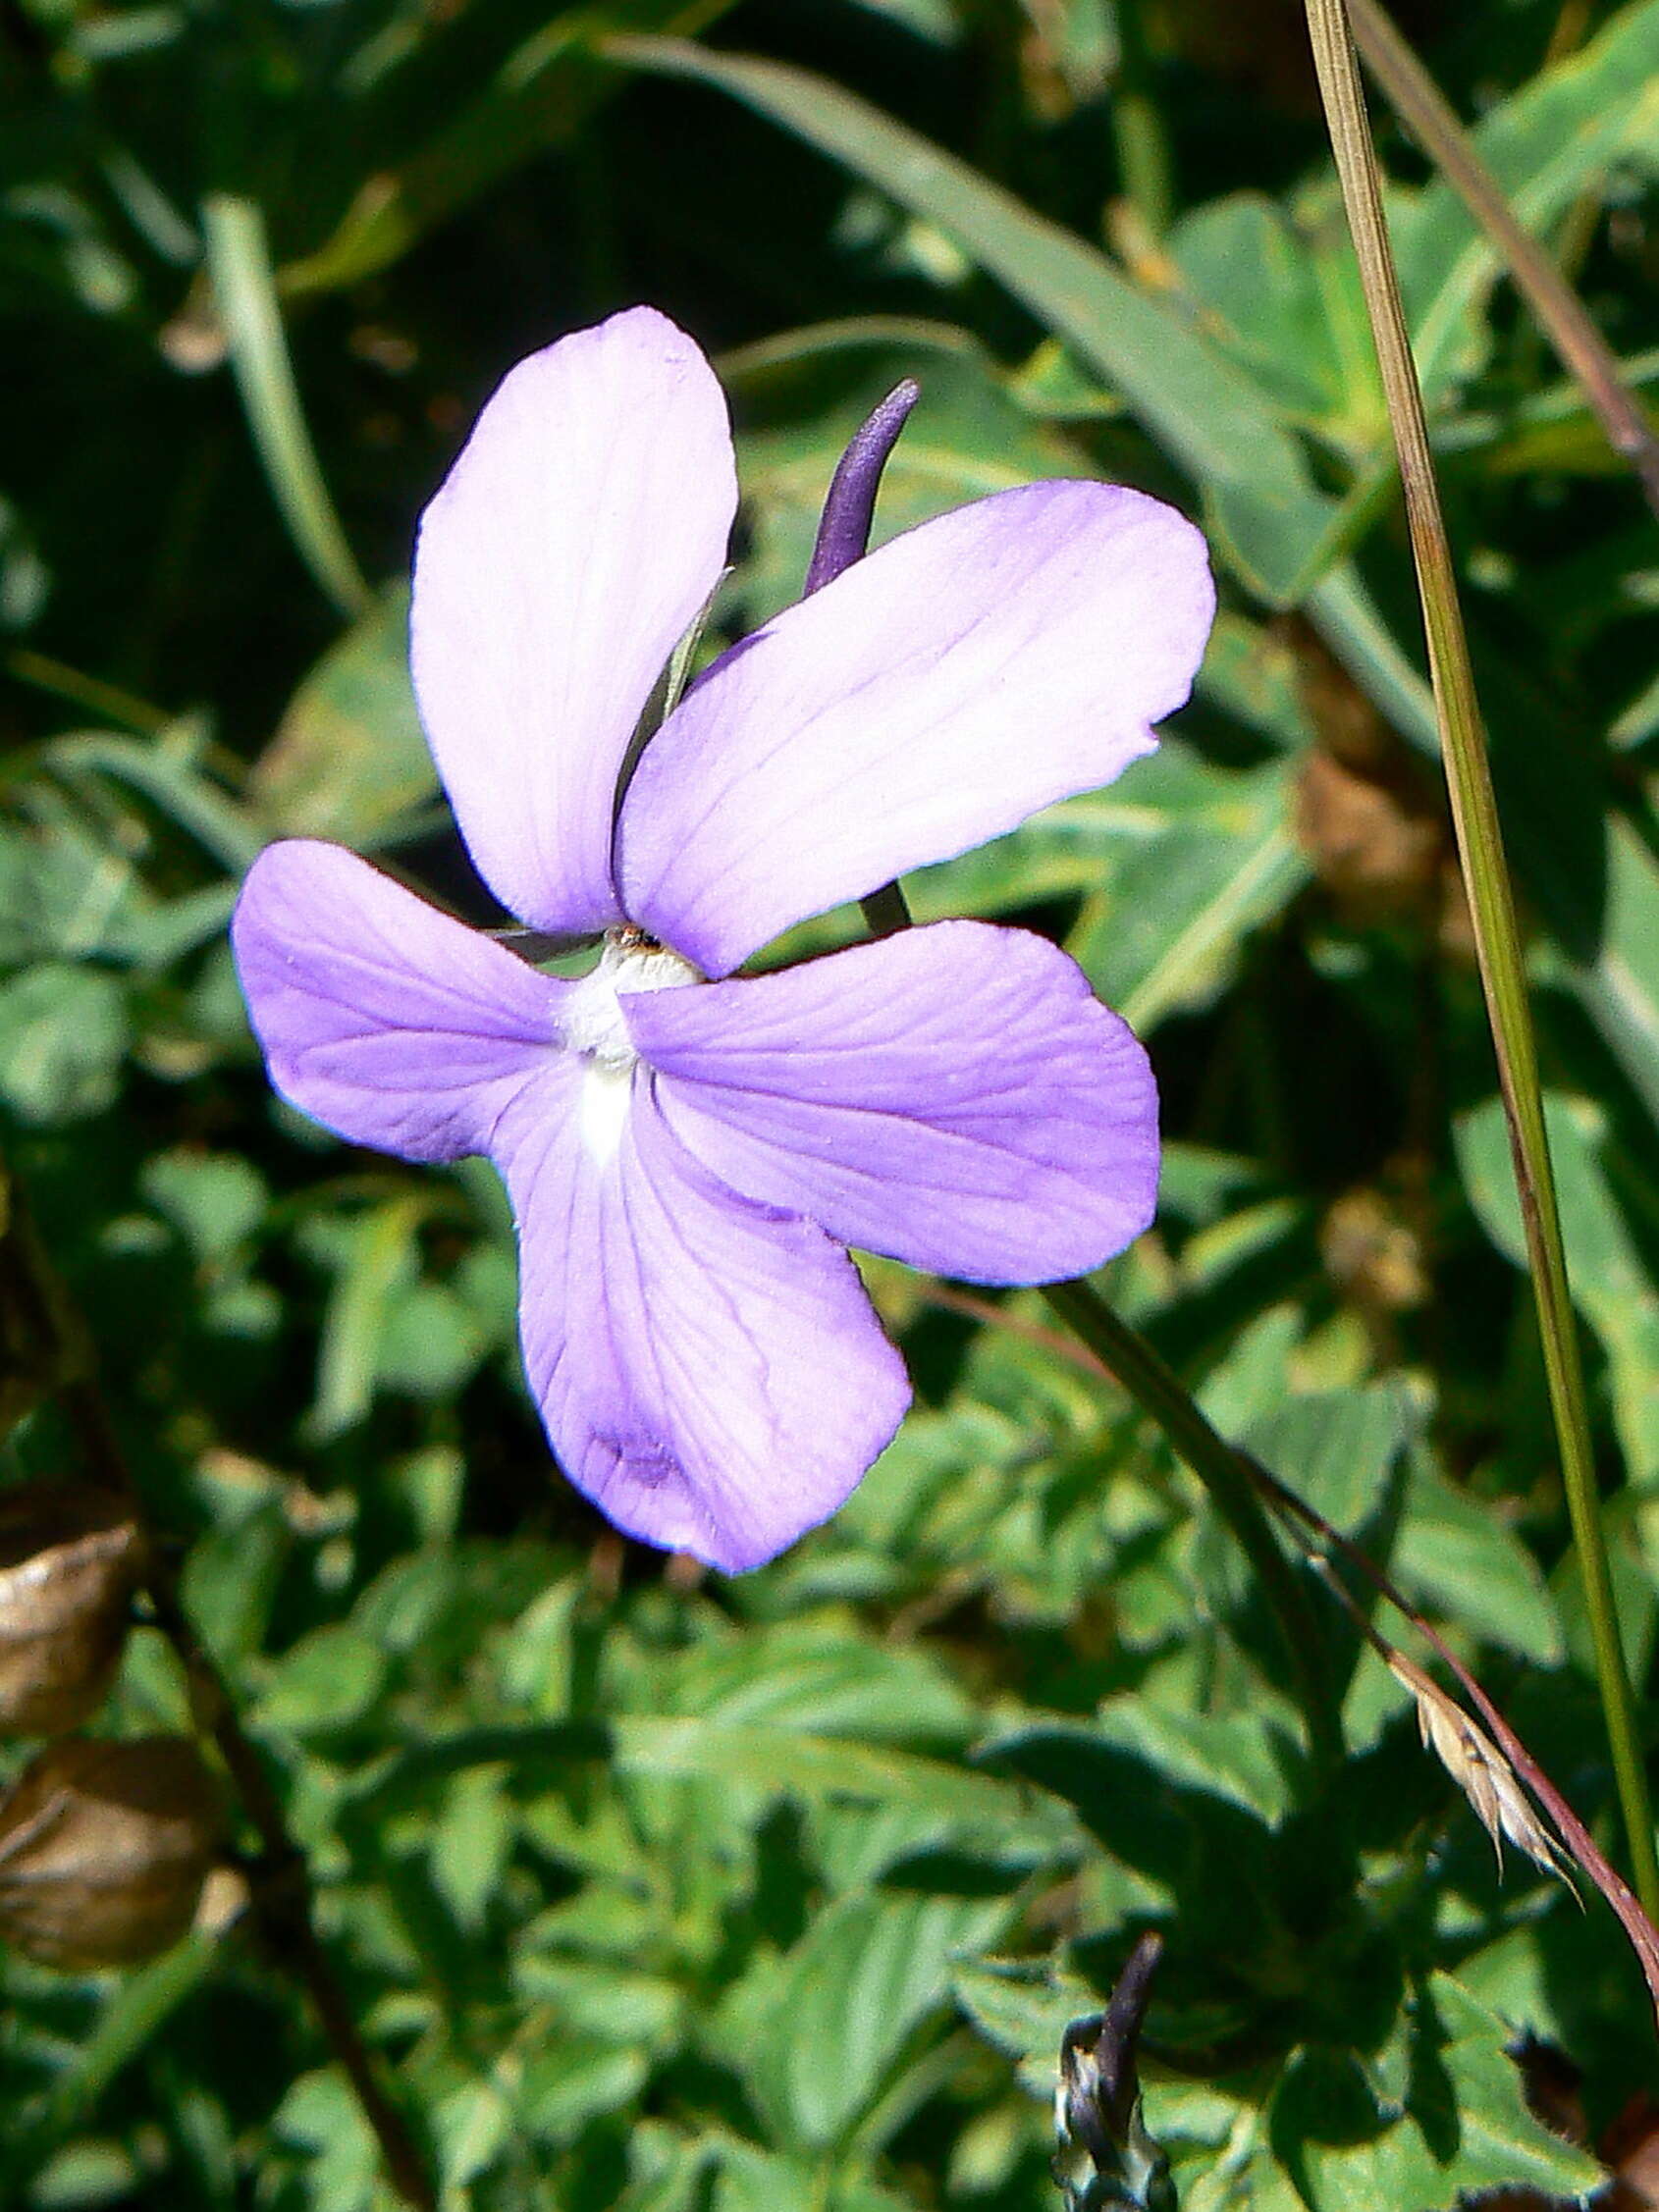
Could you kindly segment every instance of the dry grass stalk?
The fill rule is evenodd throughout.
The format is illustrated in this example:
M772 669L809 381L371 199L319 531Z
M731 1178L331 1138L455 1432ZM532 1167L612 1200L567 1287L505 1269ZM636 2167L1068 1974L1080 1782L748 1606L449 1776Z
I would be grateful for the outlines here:
M1577 1895L1569 1858L1538 1817L1510 1763L1461 1707L1420 1668L1396 1650L1386 1654L1388 1669L1414 1695L1424 1747L1431 1749L1462 1791L1492 1840L1501 1874L1505 1839L1541 1870L1557 1876Z

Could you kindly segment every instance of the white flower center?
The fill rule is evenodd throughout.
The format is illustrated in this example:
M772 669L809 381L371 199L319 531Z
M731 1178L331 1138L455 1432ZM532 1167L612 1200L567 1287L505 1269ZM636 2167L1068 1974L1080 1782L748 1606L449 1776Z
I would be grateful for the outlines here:
M624 1127L634 1068L638 1059L619 1001L618 993L656 991L705 980L695 966L626 924L607 932L598 966L574 985L566 1000L562 1026L563 1045L585 1060L577 1118L582 1140L592 1157L603 1163L615 1154Z

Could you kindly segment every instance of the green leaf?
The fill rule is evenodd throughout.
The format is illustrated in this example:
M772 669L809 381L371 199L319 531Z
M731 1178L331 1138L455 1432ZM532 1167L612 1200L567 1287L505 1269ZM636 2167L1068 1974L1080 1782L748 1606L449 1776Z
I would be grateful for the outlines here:
M1089 901L1068 945L1100 995L1139 1030L1148 1031L1172 1011L1205 1003L1226 983L1245 936L1280 912L1309 876L1308 864L1296 843L1290 821L1291 770L1278 761L1251 770L1215 769L1176 740L1166 740L1155 756L1139 765L1130 790L1147 825L1143 834L1122 836L1101 852L1103 881Z
M1641 1097L1655 1126L1659 1128L1659 863L1631 824L1614 815L1608 824L1607 886L1601 940L1590 961L1579 966L1560 965L1568 986L1576 992L1625 1075Z
M455 1732L437 1743L403 1751L364 1794L364 1806L419 1801L437 1780L468 1766L505 1761L516 1774L562 1777L577 1765L609 1762L617 1773L659 1779L730 1781L756 1786L767 1799L789 1794L872 1804L893 1802L971 1821L1015 1823L1025 1809L1019 1789L989 1774L909 1754L773 1726L743 1726L687 1718L622 1715L608 1723L573 1722L522 1727L483 1727Z
M297 689L274 737L253 770L249 789L261 818L275 834L331 838L369 850L391 838L439 793L436 771L417 714L408 669L407 590L401 585L388 588L324 656Z
M272 1669L257 1712L262 1725L301 1735L329 1732L358 1722L374 1706L387 1679L387 1653L349 1625L338 1624L314 1629L283 1655Z
M261 1649L271 1622L279 1582L294 1546L294 1536L278 1497L256 1495L242 1509L204 1533L192 1546L184 1566L184 1594L192 1622L214 1656L222 1661L244 1660Z
M1194 1712L1143 1693L1112 1700L1101 1707L1095 1723L1099 1742L1151 1763L1164 1776L1227 1800L1271 1826L1291 1808L1288 1770L1296 1752L1285 1730L1264 1712Z
M490 1339L465 1301L446 1283L420 1282L395 1291L388 1301L384 1329L376 1358L376 1383L381 1387L401 1391L418 1397L435 1400L453 1397L474 1372L490 1347Z
M179 1149L152 1157L140 1175L140 1188L146 1200L178 1230L199 1264L220 1265L233 1258L263 1224L268 1195L263 1179L247 1161L233 1153L205 1153Z
M296 2163L306 2196L316 2212L367 2212L377 2193L380 2158L377 2142L346 2080L337 2070L300 2075L290 2086L271 2122L277 2139L295 2145L303 2155Z
M323 1326L316 1397L305 1425L318 1442L334 1438L365 1417L372 1403L386 1336L398 1294L409 1289L419 1265L417 1236L430 1204L426 1193L411 1193L375 1208L364 1220L343 1226L327 1256L338 1268Z
M760 2151L750 2144L734 2141L722 2147L713 2204L714 2212L817 2212L823 2200L822 2169L818 2161Z
M529 1949L516 1963L515 1981L525 1992L554 2009L562 2026L579 2034L611 2043L643 2043L666 2048L676 2048L688 2009L687 1995L675 1982L662 1975L629 1972L615 1963L544 1955Z
M1499 2187L1539 2189L1551 2197L1582 2197L1604 2179L1595 2160L1552 2134L1526 2108L1519 2070L1507 2050L1513 2031L1447 1975L1435 1974L1418 1988L1394 2035L1373 2063L1328 2048L1306 2047L1293 2058L1272 2096L1270 2127L1272 2147L1311 2212L1399 2212L1402 2206L1448 2207L1467 2193Z
M1021 1810L1020 1793L993 1777L935 1761L844 1740L801 1734L783 1728L626 1716L613 1724L618 1770L643 1774L741 1780L763 1784L774 1794L785 1791L881 1802L888 1799L973 1820L1013 1819Z
M1448 1974L1436 1974L1430 1977L1418 2006L1416 2027L1420 2041L1431 2047L1444 2073L1459 2138L1454 2172L1460 2192L1502 2186L1529 2187L1553 2197L1583 2199L1603 2186L1607 2178L1597 2158L1552 2132L1527 2106L1521 2071L1512 2056L1514 2028Z
M1312 743L1316 733L1304 700L1296 655L1282 634L1224 606L1218 610L1197 681L1197 693L1278 749L1295 754Z
M110 2083L148 2049L180 2009L198 1989L218 1963L218 1947L210 1937L193 1934L114 1985L87 2035L68 2051L39 2116L0 2142L0 2186L8 2202L26 2201L20 2193L65 2139L89 2120Z
M43 749L42 757L55 770L77 779L104 778L141 796L165 818L187 833L222 867L240 875L251 862L263 841L241 807L201 769L200 757L208 730L198 719L184 718L152 738L141 739L103 733L80 733L54 739Z
M1548 1093L1545 1109L1571 1284L1577 1303L1600 1339L1608 1358L1616 1426L1631 1481L1650 1490L1659 1483L1659 1296L1605 1176L1598 1153L1599 1120L1595 1108ZM1496 1096L1457 1122L1458 1160L1471 1201L1494 1243L1517 1267L1526 1267L1526 1250L1501 1101Z
M515 2101L517 2111L539 2139L558 2144L574 2139L590 2120L625 2111L644 2087L650 2069L643 2051L619 2047L614 2040L579 2036L562 2040L533 2059L525 2071Z
M740 1638L693 1649L675 1670L669 1693L675 1706L722 1724L775 1724L817 1734L912 1741L964 1739L974 1726L973 1707L929 1655L915 1648L897 1648L811 1623L784 1623L774 1629L752 1628Z
M806 1935L777 1970L767 1975L764 2003L742 2006L739 2040L732 2054L778 2142L828 2145L841 2139L872 2101L910 2034L948 1995L953 1961L959 1953L980 1948L1008 1915L1005 1904L861 1892L842 1898L816 1916Z
M463 1930L481 1928L488 1906L500 1885L514 1842L516 1824L503 1770L482 1765L457 1774L449 1785L442 1810L432 1828L428 1847L432 1882Z
M1294 218L1259 193L1242 192L1206 203L1185 217L1171 232L1167 245L1211 335L1289 421L1314 427L1365 455L1386 437L1387 420L1356 265L1337 209L1322 207L1319 220Z
M923 395L883 472L872 542L877 544L967 501L1040 478L1087 475L1088 461L1057 433L1034 422L1013 396L1007 379L972 335L947 324L872 319L786 331L719 364L750 428L738 441L739 471L752 545L720 604L739 603L743 629L754 629L799 597L828 486L843 448L870 411L901 378L914 376Z
M1326 558L1326 540L1341 510L1315 488L1299 445L1252 380L1204 340L1185 317L1130 284L1097 249L1041 216L958 159L833 82L790 66L665 39L612 36L601 41L604 53L625 64L716 84L940 228L1124 395L1152 436L1196 478L1204 490L1209 525L1246 580L1273 602L1294 603Z
M431 2116L445 2194L463 2191L494 2164L512 2138L515 2119L513 2107L494 2082L480 2079L468 2080L435 2102Z
M1139 1877L1138 1895L1144 1899L1182 1898L1184 1938L1192 1944L1222 1943L1233 1958L1283 1940L1270 1906L1276 1846L1272 1829L1238 1801L1235 1774L1208 1773L1194 1756L1190 1732L1154 1726L1147 1743L1111 1742L1095 1726L1066 1719L1038 1718L996 1736L982 1748L981 1757L1070 1803L1118 1867ZM1231 1762L1237 1747L1229 1737L1224 1756Z
M72 962L95 957L116 961L128 955L132 937L156 911L130 854L116 851L74 803L42 779L30 777L23 789L22 804L29 818L27 825L0 825L0 962L18 969L54 954Z
M38 615L50 593L52 579L25 518L12 500L0 494L0 630L14 632L27 630Z
M342 614L354 617L368 604L369 594L332 501L304 417L279 304L262 210L255 201L213 190L202 202L204 256L218 315L252 439L273 496L298 553L316 582Z
M1502 1518L1499 1503L1477 1499L1450 1484L1419 1452L1412 1468L1401 1525L1390 1563L1394 1578L1414 1601L1439 1610L1447 1619L1540 1665L1557 1665L1566 1655L1562 1630L1535 1558Z
M546 24L508 58L483 95L459 107L416 153L396 168L376 168L338 226L319 248L278 271L278 290L287 299L356 285L399 260L428 233L527 162L568 141L612 88L593 68L585 46L591 27L581 11L564 11ZM691 36L723 14L732 0L624 0L607 12L637 26Z
M1638 0L1613 17L1594 39L1486 115L1472 134L1474 147L1525 227L1539 235L1615 161L1627 153L1650 155L1659 138L1659 3ZM1394 224L1395 246L1418 370L1427 396L1431 399L1480 349L1467 326L1501 270L1484 234L1449 184L1438 180L1400 210Z
M1421 1426L1423 1408L1405 1382L1395 1379L1359 1389L1291 1396L1273 1411L1249 1425L1242 1442L1302 1498L1345 1533L1354 1534L1382 1513L1389 1501L1390 1478L1403 1451Z
M951 1977L956 2000L983 2036L1018 2062L1021 2080L1031 2093L1049 2100L1055 2087L1062 2037L1071 2021L1100 2009L1100 1994L1079 1976L1061 1970L1052 1959L1038 1961L986 1958L959 1963Z
M23 1121L45 1125L72 1123L100 1112L112 1104L120 1091L122 1063L130 1040L125 995L118 981L95 970L47 963L27 971L0 987L0 1096Z

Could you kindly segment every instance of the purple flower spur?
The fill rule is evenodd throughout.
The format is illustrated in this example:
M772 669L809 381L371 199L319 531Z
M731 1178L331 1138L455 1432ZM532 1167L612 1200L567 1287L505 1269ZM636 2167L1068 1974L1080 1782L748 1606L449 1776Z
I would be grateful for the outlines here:
M722 656L665 719L616 801L629 745L660 675L720 579L738 496L725 403L707 360L665 317L636 308L526 358L501 384L421 523L413 583L412 670L424 726L470 855L501 902L536 931L603 939L592 973L561 980L427 904L347 850L308 840L274 844L250 869L232 926L241 984L278 1091L344 1138L424 1163L487 1154L506 1181L518 1226L522 1354L561 1464L622 1531L733 1571L758 1565L835 1510L896 1430L910 1390L844 1247L861 1246L956 1279L1029 1285L1090 1271L1126 1246L1151 1219L1157 1171L1156 1094L1145 1052L1065 954L1033 933L947 920L755 977L737 970L786 927L1010 829L1047 803L1104 784L1153 745L1151 726L1185 702L1212 616L1213 593L1198 532L1151 498L1087 481L1043 482L984 499L887 542Z

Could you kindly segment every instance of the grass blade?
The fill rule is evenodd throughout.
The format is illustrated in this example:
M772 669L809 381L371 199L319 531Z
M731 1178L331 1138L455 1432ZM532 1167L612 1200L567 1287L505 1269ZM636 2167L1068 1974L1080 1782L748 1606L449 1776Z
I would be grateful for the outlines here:
M289 532L312 576L344 616L365 612L371 597L330 499L304 420L284 332L261 213L252 201L222 194L209 197L203 208L207 259L236 377L262 465Z
M1218 353L1180 312L1139 289L1088 241L1044 218L967 164L830 80L793 66L656 36L612 34L596 40L598 52L618 64L712 84L844 166L946 233L1128 399L1145 428L1203 487L1210 528L1247 584L1274 604L1295 604L1340 550L1348 528L1348 508L1316 488L1299 442L1249 376Z
M1659 1875L1633 1698L1620 1635L1594 1472L1581 1358L1570 1294L1519 933L1454 572L1393 261L1356 55L1342 0L1306 0L1319 82L1381 366L1417 568L1456 835L1471 904L1478 962L1494 1039L1568 1501L1593 1638L1599 1688L1637 1891L1650 1917L1659 1909Z
M1581 302L1546 251L1525 231L1442 94L1377 0L1348 0L1355 36L1365 61L1395 110L1484 232L1565 366L1578 381L1613 447L1634 469L1650 508L1659 516L1659 441L1642 407L1624 384L1617 361Z

